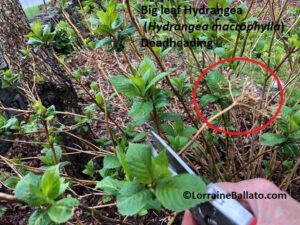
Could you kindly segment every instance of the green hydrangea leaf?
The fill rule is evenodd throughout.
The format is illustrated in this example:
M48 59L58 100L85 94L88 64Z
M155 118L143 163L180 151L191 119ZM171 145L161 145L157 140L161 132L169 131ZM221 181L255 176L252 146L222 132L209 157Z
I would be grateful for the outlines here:
M73 207L80 205L78 200L71 197L67 197L56 202L49 208L48 213L50 219L56 223L64 223L68 221L73 215Z
M28 221L28 225L54 225L54 223L53 223L48 215L47 210L38 209L33 212Z
M278 134L268 133L264 133L262 136L261 143L264 145L268 146L272 146L279 145L283 143L287 140L287 137L283 136L285 135Z
M152 192L151 194L150 190L145 189L143 185L136 183L131 183L120 190L120 194L117 197L117 204L119 212L123 215L131 216L136 214L137 213L146 206L149 201L151 201L152 197Z
M44 195L48 198L53 200L57 198L59 196L60 190L61 181L59 173L59 166L57 165L55 166L53 166L46 170L46 171L42 177L41 184L41 189Z
M44 201L44 196L40 189L41 181L41 176L32 173L28 173L25 177L20 180L17 185L15 191L15 196L19 199L24 201L30 205L31 206L36 206L42 204Z
M190 198L188 199L184 197L184 192L195 193L206 193L207 189L205 184L200 177L194 175L186 174L182 174L172 177L164 178L158 181L155 191L156 196L163 206L168 209L174 211L179 212L189 208L193 207L202 202L206 201L208 199L196 199Z
M149 145L143 144L139 144L129 143L129 147L126 154L126 162L132 176L138 181L145 184L149 184L153 182L152 173L152 164L151 159L152 155L151 148Z

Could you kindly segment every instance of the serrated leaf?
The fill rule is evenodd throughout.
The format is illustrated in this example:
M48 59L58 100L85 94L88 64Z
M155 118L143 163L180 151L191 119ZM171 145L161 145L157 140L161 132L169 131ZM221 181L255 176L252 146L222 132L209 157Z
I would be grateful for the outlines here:
M145 90L146 91L151 88L151 87L157 83L165 77L167 76L175 70L175 68L171 69L167 70L169 71L163 72L153 78L148 84Z
M126 162L129 170L133 177L138 181L145 184L149 184L153 182L152 173L152 167L151 158L152 154L150 145L129 143L129 146L126 155Z
M43 29L43 36L44 36L50 33L51 32L51 28L50 24L46 24Z
M181 174L179 175L159 180L155 189L155 194L164 207L170 210L178 212L182 211L186 209L191 208L202 202L206 201L208 199L202 199L184 198L184 192L197 193L206 193L206 186L200 177L194 175L186 174Z
M98 28L92 30L94 34L101 35L109 34L110 33L114 32L114 30L110 27L108 25L102 24L101 25L97 27Z
M112 195L116 195L122 187L128 184L128 182L126 181L122 181L115 179L114 179L110 177L105 177L105 178L97 183L96 188L101 189L106 192Z
M133 177L128 167L126 160L126 155L122 149L120 148L116 148L117 156L125 173L127 179L131 181L133 178Z
M109 176L113 178L115 178L119 176L119 172L114 169L107 169L103 168L98 171L101 176L102 177L104 178Z
M113 22L117 19L118 15L117 6L117 2L115 1L111 1L107 8L106 9L106 18L108 21L107 25L112 25Z
M176 121L180 119L181 119L181 115L174 112L168 112L164 113L159 113L159 119L162 120L167 120Z
M59 173L59 165L55 165L57 166L53 166L46 170L46 171L42 177L41 184L41 189L44 195L49 198L53 200L57 198L59 196L60 190L61 181Z
M0 128L11 129L18 129L20 125L19 126L19 122L17 118L15 117L13 117L8 120L7 121L5 125Z
M130 78L135 86L136 86L139 91L139 94L140 92L143 96L145 92L145 83L142 77L140 76L131 76Z
M92 16L90 16L87 20L91 25L96 26L100 24L100 20Z
M66 191L66 190L69 186L69 182L65 182L65 179L61 177L60 180L60 188L59 195L60 195ZM59 164L61 165L62 167L63 165L63 163L65 162Z
M102 47L106 45L109 45L112 41L113 40L109 37L106 37L100 40L96 40L95 47L94 49L97 49Z
M134 97L139 96L139 91L133 84L131 80L126 78L125 76L120 75L118 76L114 76L110 77L109 81L110 81L113 86L118 92L127 96L128 97Z
M160 212L162 208L162 206L158 199L151 199L144 208L147 209L154 209Z
M132 183L120 189L120 193L117 197L117 204L119 212L123 215L130 216L134 215L140 211L151 199L152 198L152 194L149 190L145 189L143 185L136 183Z
M299 154L299 148L297 144L293 143L287 143L289 144L284 144L281 149L279 153L279 155L283 158L289 157L294 158L298 156Z
M49 165L54 165L55 163L53 159L53 156L52 151L50 147L46 147L41 150L41 152L46 155L43 155L45 156L40 157L40 159L44 164ZM57 160L60 161L62 154L62 150L60 146L56 145L54 145L54 148Z
M104 157L103 164L103 168L108 169L114 169L120 167L121 165L119 161L118 157L110 155L108 155Z
M178 135L174 136L166 135L167 138L170 143L171 147L176 151L178 151L186 145L188 141L188 139L189 138Z
M147 136L148 136L148 132L141 132L137 134L132 140L132 142L138 142L142 140Z
M52 107L51 105L48 109L47 107L47 118L46 116L45 120L49 121L53 119L54 118L56 114L55 107L53 104Z
M296 132L291 135L290 138L297 140L300 140L300 130Z
M33 33L36 37L40 38L42 37L42 33L43 31L42 26L40 21L39 21L35 22L35 23L31 25L31 29Z
M108 6L105 11L97 11L97 15L100 20L101 24L101 25L105 25L111 27L113 22L117 19L118 15L118 12L116 6L117 5L116 2L112 1Z
M266 146L272 146L279 145L283 143L287 140L287 137L283 136L285 135L278 134L268 133L264 133L262 136L261 143Z
M49 208L48 213L50 219L56 223L64 223L68 221L73 215L73 207L80 205L78 200L71 197L67 197L56 202Z
M167 156L166 151L163 151L159 153L158 156L157 156L152 159L152 168L153 180L156 181L163 178L167 177L171 177L172 175L172 174L169 170L168 160Z
M29 38L27 43L30 45L33 45L35 47L40 47L45 43L39 39L32 37L31 37Z
M152 102L141 100L143 99L135 99L132 106L130 112L129 110L129 114L136 123L136 125L140 125L148 121L150 117L150 113L151 113L153 109L153 105Z
M25 177L20 180L17 185L15 191L15 196L19 199L24 201L27 203L31 206L35 206L39 205L44 202L44 196L40 189L41 180L41 176L32 173L28 173Z
M161 108L169 105L171 103L168 100L168 98L165 92L163 92L165 91L161 89L157 89L155 90L156 94L155 92L155 98L153 99L153 103L155 106L155 107L157 110ZM159 92L156 92L157 90Z
M17 184L20 180L20 178L16 176L13 176L9 177L9 178L5 180L4 184L8 187L14 189L15 189L15 188Z
M37 209L31 215L28 221L28 225L50 225L54 224L51 220L49 216L48 215L47 210Z
M162 124L162 126L161 126L163 130L166 134L166 135L175 136L176 136L176 133L173 127L169 124Z
M193 127L189 127L185 128L182 132L181 135L185 137L190 137L196 133L197 131L197 129Z
M89 160L89 161L86 165L84 170L81 172L89 176L93 176L95 171L94 168L94 164L92 160Z
M281 110L281 114L284 114L286 116L291 116L291 115L293 112L293 108L287 106L283 106Z
M208 74L205 79L207 82L207 84L211 91L215 91L219 90L219 84L222 83L226 82L226 81L223 75L219 73L215 72L208 72Z
M153 79L156 73L156 67L153 61L147 56L142 60L142 61L139 66L138 71L138 72L143 78L145 82L148 82Z
M206 94L202 96L200 100L200 106L202 107L206 107L208 104L216 102L219 98L216 96L212 94Z
M122 40L126 39L127 38L132 35L132 34L136 32L136 26L135 28L134 24L131 24L128 26L118 34L118 38Z

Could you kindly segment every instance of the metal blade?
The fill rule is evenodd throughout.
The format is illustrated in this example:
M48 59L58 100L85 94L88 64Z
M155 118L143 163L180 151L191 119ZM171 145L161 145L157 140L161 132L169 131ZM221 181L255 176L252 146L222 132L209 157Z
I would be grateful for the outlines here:
M168 160L169 158L169 163L171 166L176 172L177 173L187 173L195 175L194 171L183 161L169 145L157 134L153 131L151 131L151 132L153 136L159 143L163 148L167 150Z
M194 218L198 224L215 225L220 225L218 224L227 225L243 225L256 224L256 220L250 212L241 205L234 199L216 199L209 202L205 202L191 209L190 209L192 213ZM152 131L150 131L159 144L163 147L158 150L166 149L169 161L169 167L176 169L176 173L182 173L186 172L195 175L193 171L176 153L159 135ZM207 192L212 195L220 193L225 195L227 193L214 184L209 184Z

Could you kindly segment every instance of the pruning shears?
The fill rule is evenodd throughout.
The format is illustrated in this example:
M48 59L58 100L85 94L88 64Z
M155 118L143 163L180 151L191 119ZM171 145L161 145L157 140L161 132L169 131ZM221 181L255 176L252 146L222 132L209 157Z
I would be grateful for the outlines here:
M257 222L255 217L235 199L229 198L231 199L216 199L206 202L200 204L190 210L195 220L200 225L256 225ZM152 131L151 133L158 144L159 149L161 150L165 149L167 153L169 161L169 169L174 176L180 173L188 173L193 175L197 175L194 172L176 153L159 135ZM216 184L210 183L207 187L207 192L212 195L217 194L225 196L226 192L217 186ZM157 150L152 146L152 153L154 156L158 154Z

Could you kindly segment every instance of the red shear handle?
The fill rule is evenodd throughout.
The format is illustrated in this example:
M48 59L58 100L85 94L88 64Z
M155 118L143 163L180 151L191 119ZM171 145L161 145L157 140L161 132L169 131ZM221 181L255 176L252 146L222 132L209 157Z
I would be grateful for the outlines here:
M256 218L254 218L249 225L256 225L257 223L257 222Z

